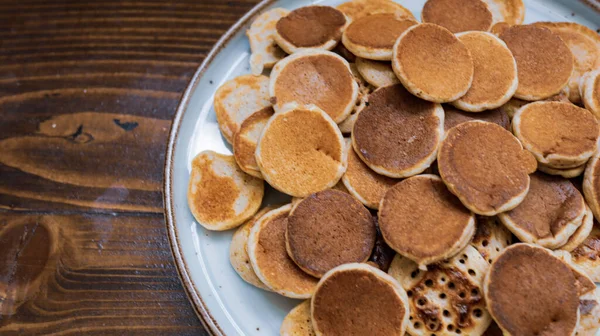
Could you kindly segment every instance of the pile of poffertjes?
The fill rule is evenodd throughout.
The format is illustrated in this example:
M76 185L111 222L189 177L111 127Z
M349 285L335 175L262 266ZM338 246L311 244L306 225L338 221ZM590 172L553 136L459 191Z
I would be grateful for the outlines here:
M214 107L222 135L233 147L233 156L204 151L193 160L188 193L189 207L198 222L207 229L219 231L236 228L230 248L230 262L242 279L255 286L290 298L305 300L288 314L281 327L281 335L561 335L594 335L600 327L600 293L593 282L600 282L600 174L600 36L593 30L571 22L540 22L523 25L525 10L522 0L428 0L424 6L420 23L409 10L390 0L353 0L337 7L309 6L290 11L278 7L258 14L247 32L251 47L250 72L226 82L215 93ZM289 204L263 204L265 184L292 197Z

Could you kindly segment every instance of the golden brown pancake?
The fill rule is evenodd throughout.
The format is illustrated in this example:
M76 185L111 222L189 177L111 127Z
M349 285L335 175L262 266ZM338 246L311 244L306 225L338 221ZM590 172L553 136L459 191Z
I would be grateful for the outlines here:
M286 237L288 254L296 263L299 267L309 274L319 278L332 269L342 264L367 261L374 247L376 230L371 214L363 205L347 193L335 190L326 190L311 195L304 199L296 205L288 218Z
M276 25L276 31L275 40L279 46L289 54L291 54L300 50L309 48L331 50L337 45L347 24L347 20L344 14L340 11L332 7L326 6L308 6L298 8L279 20Z
M496 216L492 217L482 216L476 216L476 224L477 228L474 236L470 244L471 246L475 247L486 261L491 264L504 249L512 243L512 234L499 220Z
M517 70L517 66L514 58L504 42L490 33L473 31L475 32L466 32L457 34L458 39L465 44L471 53L474 65L474 76L472 85L465 95L451 104L466 111L477 112L497 108L508 102L515 92L518 85Z
M505 22L498 22L493 25L490 31L493 34L499 37L503 31L504 32L507 28L509 28L511 25Z
M531 181L529 191L523 201L516 208L498 215L503 224L515 234L522 242L533 243L547 248L554 249L564 245L577 229L581 226L583 218L586 212L586 206L583 197L570 181L561 177L551 176L539 173L535 173L530 176Z
M492 12L494 23L504 22L510 25L522 24L524 19L525 13L525 6L522 0L483 0L488 5L488 9Z
M275 65L271 75L271 80L269 86L269 92L275 101L274 107L277 113L285 104L293 102L306 105L313 104L325 111L336 123L340 123L349 116L354 108L358 95L358 86L352 74L348 63L339 55L325 51L310 50L297 53L286 58Z
M266 107L250 115L241 125L239 131L234 135L233 146L234 156L239 167L246 173L259 178L263 178L255 158L255 153L259 138L263 129L274 112L273 107Z
M596 70L591 72L586 73L581 79L581 85L580 89L585 107L597 117L595 118L600 118L600 70Z
M533 25L519 25L508 28L499 37L505 42L515 58L517 64L519 85L515 94L516 98L531 101L544 99L559 93L567 84L573 72L574 65L573 56L568 47L559 36L553 33L548 29Z
M510 119L512 119L518 110L525 105L531 103L531 102L519 99L512 97L514 98L510 99L507 103L498 108L504 112L508 115Z
M287 314L282 323L280 330L280 336L316 336L312 323L310 313L310 306L311 308L310 300L306 300L294 308Z
M596 153L589 161L585 170L582 188L585 199L588 205L592 211L596 219L600 219L600 154Z
M425 100L442 103L454 101L466 94L473 80L474 69L472 57L466 46L453 34L449 30L434 24L426 23L411 27L403 33L394 47L392 65L395 73L406 88L415 95Z
M394 14L415 20L415 18L410 11L399 4L391 0L351 0L336 7L345 14L350 20L354 21L366 16L375 14L386 13Z
M584 242L591 232L592 229L595 224L595 220L592 212L590 208L586 204L586 212L584 215L581 226L573 233L565 245L561 246L560 249L567 251L572 251Z
M426 265L449 258L457 253L467 245L475 233L475 219L473 214L461 204L459 200L449 192L440 178L434 175L420 175L406 179L389 189L382 200L378 216L380 229L385 240L396 252L416 262L421 266Z
M445 112L444 127L446 131L457 125L467 121L476 120L486 121L497 124L510 131L510 119L503 109L495 109L477 113L473 113L462 111L451 105L444 104L443 107Z
M407 303L408 299L404 290L393 278L376 268L365 264L347 264L338 267L327 273L320 281L314 296L311 301L311 313L314 329L318 335L350 335L354 336L365 335L392 336L403 336L408 323L409 308Z
M356 66L357 70L360 74L368 83L376 88L393 85L401 82L399 80L396 76L392 68L391 63L387 62L370 60L362 58L357 58L356 62Z
M592 230L587 238L577 247L571 252L572 260L575 264L586 272L594 282L600 282L600 227L595 220Z
M265 127L261 135L256 152L256 159L265 180L273 187L282 192L292 196L305 197L313 193L332 187L338 182L345 170L345 160L344 139L336 124L321 110L314 106L310 107L298 106L291 104L272 117Z
M190 177L187 194L188 198L188 205L197 222L208 230L221 231L235 228L253 216L259 209L264 193L264 184L262 180L244 173L236 164L233 156L225 155L210 151L205 151L198 154L192 161Z
M363 162L376 172L383 175L396 178L412 176L422 172L435 160L437 149L443 135L444 114L441 105L422 100L412 95L400 84L378 89L369 96L369 105L358 115L352 134L353 147Z
M598 148L598 140L600 136L600 127L594 116L588 111L569 103L557 102L536 102L527 105L517 111L512 121L514 133L526 149L534 155L538 161L551 168L573 168L584 164Z
M433 23L442 26L454 33L469 31L489 31L492 25L492 14L487 5L482 0L428 0L425 4L422 11L422 22Z
M292 210L289 204L264 214L251 230L248 241L247 251L253 268L259 279L271 290L281 295L292 298L301 299L306 299L311 297L315 291L318 280L303 272L289 257L286 250L285 235L288 214Z
M577 327L579 316L579 300L574 276L567 265L557 258L548 250L532 245L519 243L509 247L493 262L484 282L484 290L487 306L489 311L506 335L572 335Z
M456 195L467 208L480 215L490 216L513 209L523 200L529 188L529 174L535 172L537 164L534 158L530 153L523 149L520 143L512 134L496 124L480 121L470 121L458 125L448 131L438 153L438 168L441 176L451 192Z
M265 68L272 68L274 64L285 57L286 53L275 44L276 26L277 22L283 17L289 14L289 10L282 8L273 8L261 14L255 19L246 33L249 41L252 54L250 58L250 66L253 75L260 75Z
M565 178L574 178L580 176L584 171L586 166L584 163L583 165L571 168L553 168L538 162L538 170L549 175L561 176Z
M375 60L390 61L392 57L393 46L400 35L410 27L419 24L415 21L395 14L388 13L386 14L375 14L363 17L356 20L351 23L344 32L342 39L342 43L354 54L359 57Z

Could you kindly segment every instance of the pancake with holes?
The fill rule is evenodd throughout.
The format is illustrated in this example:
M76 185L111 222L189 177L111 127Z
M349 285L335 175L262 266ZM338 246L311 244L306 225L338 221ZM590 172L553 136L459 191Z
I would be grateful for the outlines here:
M315 106L300 106L291 104L286 106L272 117L264 128L259 140L256 152L256 159L265 180L274 188L289 195L299 197L305 197L313 193L333 187L339 181L345 170L345 154L343 137L337 126L327 114Z
M569 267L562 261L552 255L551 251L532 245L520 243L508 247L492 264L484 282L484 288L485 298L488 310L503 331L505 335L573 335L579 320L579 301L575 278Z
M466 112L458 109L451 105L443 105L445 114L444 125L445 131L447 131L453 127L462 123L474 120L484 121L494 123L510 131L510 119L503 109L496 109L475 113Z
M351 72L348 62L338 55L330 52L311 50L297 53L286 58L277 64L272 71L269 92L276 102L275 109L278 113L285 104L293 102L306 105L311 104L315 105L324 111L338 124L348 117L354 108L359 92L359 88Z
M586 238L590 235L592 229L595 224L595 220L592 212L590 208L586 204L586 212L583 218L582 223L579 227L568 240L566 244L560 247L561 250L572 251L584 242Z
M486 31L490 30L493 21L491 12L483 1L479 0L428 0L424 5L421 16L423 22L437 24L449 30L454 33L469 31Z
M395 278L407 292L411 314L407 332L412 336L449 335L463 334L468 335L481 335L489 326L491 318L487 311L483 297L483 284L484 276L489 266L474 247L468 246L454 257L444 262L429 266L426 271L420 270L417 264L410 260L399 255L395 257L388 272L391 276Z
M494 23L504 22L510 25L515 25L522 24L524 20L525 12L525 6L522 0L483 0L488 6L488 8L492 13Z
M250 63L251 70L254 75L260 75L265 68L271 68L280 60L284 58L287 54L275 43L276 25L279 20L289 14L289 10L282 8L273 8L261 14L255 19L246 33L249 40L251 52Z
M596 116L596 118L600 118L600 70L596 70L586 74L581 80L581 86L580 86L582 97L583 102L586 108Z
M500 107L511 99L518 86L517 69L516 63L514 58L504 42L490 33L484 32L466 32L464 33L456 34L460 41L464 43L471 53L474 65L474 76L472 85L465 95L451 104L463 110L471 112L479 112Z
M311 303L310 305L310 300L306 300L292 309L286 316L283 321L280 330L280 336L317 336L312 325L310 311Z
M263 129L274 112L272 107L267 107L250 115L241 125L239 131L235 134L233 142L233 148L234 156L239 167L246 173L259 178L263 178L255 158L255 153L259 138Z
M475 233L475 219L473 214L461 204L459 200L449 192L440 178L434 175L420 175L406 179L389 189L382 199L378 216L380 229L384 238L388 245L401 255L410 259L423 266L452 257L467 245Z
M587 238L571 252L572 260L575 264L585 271L594 282L600 282L600 227L595 220L593 227Z
M331 50L337 45L348 22L344 14L340 11L332 7L326 6L306 6L294 10L284 17L279 20L276 25L275 40L280 47L289 54L305 49L318 49Z
M264 184L262 180L245 173L236 165L234 157L217 153L212 151L205 151L198 154L191 163L191 170L187 194L189 208L198 223L208 230L219 231L227 230L237 227L255 214L261 205L264 193Z
M532 101L544 99L559 93L568 83L573 71L574 66L573 55L568 47L559 36L553 33L548 29L533 25L518 25L506 29L500 36L512 53L517 64L519 82L515 97L525 100Z
M397 3L391 0L351 0L336 7L341 11L352 21L354 21L366 16L384 13L393 14L415 20L415 18L409 10Z
M357 262L366 262L371 254L375 243L376 229L370 212L359 202L347 193L335 190L326 190L311 195L296 204L288 219L286 235L286 245L288 254L302 270L315 277L320 278L328 271L342 264Z
M569 103L557 102L536 102L527 105L517 111L512 121L514 133L526 149L530 151L540 163L553 168L572 168L583 165L597 150L600 133L600 127L594 116L588 111Z
M538 162L538 170L549 175L561 176L565 178L574 178L583 174L586 166L585 164L576 167L570 168L553 168Z
M411 93L425 100L442 103L454 101L465 95L471 86L473 80L474 68L471 54L467 48L455 35L445 28L434 24L426 23L411 27L403 33L394 46L394 52L392 60L393 70L402 83Z
M342 37L342 42L346 48L358 57L375 60L388 61L392 59L393 47L399 36L410 27L419 24L415 21L396 14L374 14L354 20L346 29Z
M409 177L420 173L427 169L435 159L438 147L443 135L444 113L441 105L422 100L412 95L400 84L378 89L369 96L369 105L358 115L352 134L353 147L363 162L376 172L383 175L394 178Z
M476 224L477 228L474 236L470 244L471 246L475 247L486 261L491 264L504 249L512 243L512 233L501 223L497 217L476 216Z
M513 209L498 215L503 224L509 229L523 242L532 243L551 249L562 247L581 225L586 211L586 205L582 195L569 180L561 177L551 176L539 173L530 175L531 180L529 191L522 203Z
M357 70L360 74L368 83L376 88L393 85L400 83L399 79L396 76L392 68L391 63L387 62L377 61L370 60L362 58L357 58L356 62L356 66Z
M408 322L409 308L407 303L408 299L405 291L393 278L376 268L365 264L346 264L329 271L320 281L314 296L311 301L311 313L313 325L317 335L359 335L404 336Z
M596 219L600 218L600 154L598 153L591 158L587 164L586 169L584 174L583 185L583 190L584 196L586 201L593 213Z
M226 82L216 91L214 98L214 107L219 127L223 135L228 142L232 144L234 135L238 132L240 126L245 119L253 113L266 107L271 106L269 94L269 78L265 76L243 75Z
M253 227L250 232L247 249L251 264L258 278L271 290L281 295L292 298L299 299L306 299L311 297L315 291L318 280L303 272L289 257L286 250L285 235L287 224L287 218L291 210L291 205L287 205L271 211L262 216Z

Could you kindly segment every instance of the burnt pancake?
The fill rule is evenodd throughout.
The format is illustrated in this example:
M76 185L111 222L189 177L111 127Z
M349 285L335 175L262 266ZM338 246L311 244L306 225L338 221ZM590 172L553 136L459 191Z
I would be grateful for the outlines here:
M586 108L591 112L598 118L600 117L600 70L596 70L591 72L586 73L581 79L580 86L580 90L582 97L583 102Z
M263 178L255 158L255 153L258 142L263 129L274 112L272 107L267 107L250 115L241 125L233 140L233 146L234 156L239 167L246 173L259 178Z
M390 62L379 61L375 61L362 58L356 58L356 66L357 70L364 79L371 85L377 88L385 86L388 86L400 83L393 70Z
M504 109L496 109L475 113L466 112L458 109L451 105L445 104L443 107L445 113L444 126L446 132L453 127L467 121L477 120L489 122L497 124L505 129L510 130L510 119Z
M251 70L253 75L260 75L265 68L272 68L274 64L285 57L286 53L275 44L276 24L281 18L289 14L289 10L282 8L273 8L261 14L255 19L246 33L249 40L251 52L250 63Z
M493 21L492 14L487 5L482 0L428 0L425 4L422 11L422 21L428 23L433 23L441 26L449 30L454 33L469 31L486 31L490 30Z
M282 323L280 330L280 336L317 336L313 328L310 313L310 306L311 308L310 300L306 300L301 303L294 308L287 314Z
M600 282L600 227L595 220L592 230L587 238L577 247L571 252L572 262L585 271L594 282Z
M354 21L366 16L384 13L393 14L415 20L415 18L409 10L392 0L353 0L340 4L337 8L345 14L350 20Z
M497 216L491 217L477 215L476 218L476 232L470 244L471 246L475 247L486 261L491 264L504 249L512 243L512 234L500 221Z

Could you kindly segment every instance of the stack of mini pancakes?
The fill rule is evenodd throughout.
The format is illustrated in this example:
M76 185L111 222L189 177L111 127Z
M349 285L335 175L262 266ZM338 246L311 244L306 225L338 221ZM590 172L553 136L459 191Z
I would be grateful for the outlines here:
M229 230L237 227L230 250L231 264L244 281L264 290L303 301L283 321L280 334L287 335L594 335L600 327L600 295L593 282L600 282L600 172L600 36L589 28L570 22L541 22L525 25L523 0L427 0L419 22L409 10L390 0L353 0L337 7L311 6L289 11L278 7L258 15L247 32L251 43L250 73L224 83L215 94L214 106L222 135L232 146L233 156L204 151L193 160L188 195L190 210L201 225L210 230ZM265 184L291 197L290 204L263 204Z

